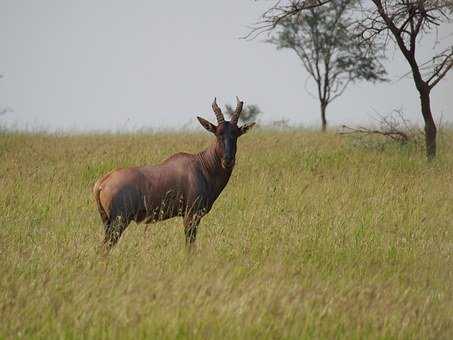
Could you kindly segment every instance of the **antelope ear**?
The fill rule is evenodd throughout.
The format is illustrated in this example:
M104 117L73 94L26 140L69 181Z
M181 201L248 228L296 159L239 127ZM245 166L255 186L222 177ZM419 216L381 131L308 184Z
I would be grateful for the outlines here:
M197 117L197 118L201 125L208 131L215 134L216 132L216 126L208 121L198 116Z
M248 132L249 129L253 128L256 124L255 122L251 123L242 125L239 129L240 131L240 135L242 135Z

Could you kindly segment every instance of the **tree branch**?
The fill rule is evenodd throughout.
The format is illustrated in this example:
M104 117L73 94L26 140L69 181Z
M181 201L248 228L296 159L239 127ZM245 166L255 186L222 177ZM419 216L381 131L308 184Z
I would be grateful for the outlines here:
M290 17L297 16L300 12L318 7L319 7L332 1L333 0L290 0L289 4L285 4L285 1L279 0L277 2L263 13L259 21L252 25L250 32L246 34L243 38L244 39L252 40L264 33L271 31L277 27L281 22Z
M429 88L432 89L447 73L453 66L453 48L452 50L444 59L438 67L436 67L434 72L431 76L427 81ZM430 84L431 80L433 82Z

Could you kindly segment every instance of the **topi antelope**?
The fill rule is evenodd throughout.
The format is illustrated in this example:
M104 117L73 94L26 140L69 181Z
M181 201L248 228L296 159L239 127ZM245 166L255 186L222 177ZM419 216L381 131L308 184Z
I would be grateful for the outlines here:
M182 216L187 246L193 245L201 218L210 211L211 207L226 185L231 175L235 162L237 138L247 132L255 123L238 126L238 122L244 103L237 98L237 105L231 121L226 121L215 99L212 106L217 119L217 126L202 118L197 117L201 125L216 136L216 140L209 148L196 154L178 153L170 157L159 165L127 168L115 170L102 177L94 186L94 194L96 202L105 230L104 247L108 251L116 244L120 237L131 221L148 224L178 216Z

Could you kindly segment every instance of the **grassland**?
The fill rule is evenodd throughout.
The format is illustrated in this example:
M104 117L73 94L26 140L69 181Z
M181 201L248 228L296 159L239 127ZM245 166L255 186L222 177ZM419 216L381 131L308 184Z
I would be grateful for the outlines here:
M167 338L418 338L453 339L453 146L453 132L445 131L440 141L439 158L431 164L426 163L423 152L415 144L403 147L381 141L302 131L276 132L257 131L241 138L236 168L228 186L200 227L196 252L190 256L185 249L181 220L175 219L149 226L131 224L118 245L106 260L97 253L103 230L91 194L92 185L99 176L113 168L159 162L176 151L196 152L211 143L208 134L156 134L55 136L42 134L0 133L0 338Z

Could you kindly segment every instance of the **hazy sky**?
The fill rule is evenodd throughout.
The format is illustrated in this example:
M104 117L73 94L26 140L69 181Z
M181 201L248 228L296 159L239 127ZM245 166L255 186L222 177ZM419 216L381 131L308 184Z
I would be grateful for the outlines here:
M255 21L270 3L266 1L239 0L217 1L147 1L79 0L75 1L53 0L0 0L0 74L5 75L0 81L0 106L11 106L15 111L1 117L0 121L31 127L54 129L108 129L162 127L180 127L189 122L195 123L195 115L200 114L214 121L210 107L213 97L217 96L219 103L234 103L236 94L248 103L258 104L264 113L262 121L289 119L293 124L319 125L318 101L307 94L304 86L307 75L297 58L291 51L278 51L271 45L256 40L249 42L238 38L248 32L247 25ZM392 58L386 63L392 82L379 85L363 83L350 87L344 95L329 106L328 119L333 124L366 122L375 110L385 114L395 108L403 108L409 117L420 122L418 97L411 79L396 80L409 70L398 51L388 53ZM436 116L453 121L453 71L432 92L433 110ZM453 26L449 24L438 34L441 45L452 44ZM429 56L435 43L432 37L423 41L422 55Z

